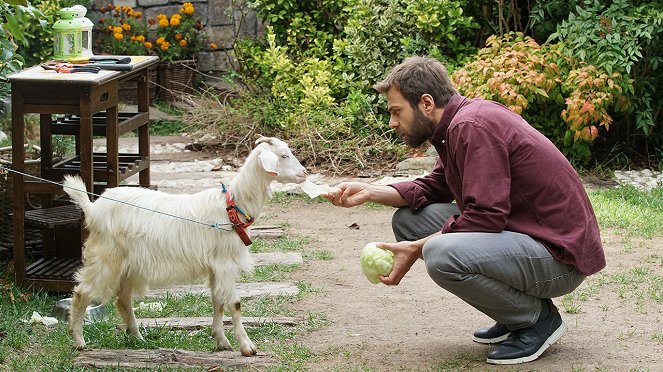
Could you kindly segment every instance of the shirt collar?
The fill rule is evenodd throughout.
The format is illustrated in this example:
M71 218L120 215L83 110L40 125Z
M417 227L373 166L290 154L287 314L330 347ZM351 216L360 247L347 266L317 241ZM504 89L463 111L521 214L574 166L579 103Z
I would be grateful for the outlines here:
M455 116L457 112L460 107L464 102L467 98L458 94L454 94L449 101L445 107L444 111L437 128L436 128L431 139L431 144L436 147L443 144L445 140L447 130L452 120Z

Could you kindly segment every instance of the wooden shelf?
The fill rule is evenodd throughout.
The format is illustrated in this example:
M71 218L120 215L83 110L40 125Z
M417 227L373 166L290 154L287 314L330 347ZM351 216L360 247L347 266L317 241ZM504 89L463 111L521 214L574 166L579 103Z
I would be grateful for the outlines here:
M146 112L135 113L131 112L118 112L118 136L132 131L149 122L149 114ZM54 120L51 124L51 133L59 135L77 135L80 131L80 117L77 115L65 115ZM103 111L92 115L93 136L106 136L106 115Z
M149 157L144 157L137 154L121 154L118 155L119 180L123 180L149 167ZM81 167L81 161L80 156L75 156L66 159L58 163L54 164L52 168L48 170L50 176L56 178L60 178L65 175L77 172ZM115 176L111 174L108 168L107 153L93 153L93 169L95 181L107 182L110 178Z
M41 259L27 267L25 273L26 279L39 280L45 279L52 280L64 280L73 281L73 278L76 271L82 264L81 259L75 258L49 258L47 259Z
M81 228L82 212L77 206L70 204L70 205L26 211L25 214L25 222L33 226L45 229L53 229L57 227L64 228Z

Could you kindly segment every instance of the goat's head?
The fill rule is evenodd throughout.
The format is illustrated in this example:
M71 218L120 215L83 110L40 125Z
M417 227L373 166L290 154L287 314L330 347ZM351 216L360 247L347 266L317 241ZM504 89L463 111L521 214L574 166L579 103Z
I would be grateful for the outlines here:
M261 137L256 140L256 149L260 149L258 156L260 163L265 171L277 181L285 183L291 182L296 183L301 183L305 181L307 177L307 171L293 154L287 144L283 141L277 138L271 137Z

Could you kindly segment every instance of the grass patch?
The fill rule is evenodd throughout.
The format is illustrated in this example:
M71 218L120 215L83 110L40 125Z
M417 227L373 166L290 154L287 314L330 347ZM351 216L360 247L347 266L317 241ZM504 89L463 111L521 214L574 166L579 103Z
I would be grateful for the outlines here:
M624 231L626 237L640 236L646 238L650 238L660 235L663 230L663 187L659 187L649 191L641 191L629 184L615 188L590 190L589 195L600 225L603 229L614 228Z
M149 127L150 135L155 136L165 136L181 134L182 132L186 132L190 125L178 120L157 120L155 121L151 121Z

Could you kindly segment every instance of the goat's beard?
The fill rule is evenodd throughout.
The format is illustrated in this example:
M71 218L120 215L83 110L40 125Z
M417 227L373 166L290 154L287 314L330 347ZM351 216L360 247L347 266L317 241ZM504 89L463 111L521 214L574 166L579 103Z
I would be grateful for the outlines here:
M399 132L399 134L407 145L413 148L417 148L432 137L435 129L435 125L434 121L430 119L417 107L414 110L414 119L409 132Z

